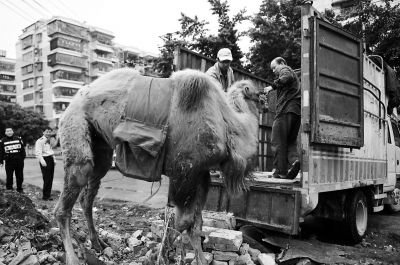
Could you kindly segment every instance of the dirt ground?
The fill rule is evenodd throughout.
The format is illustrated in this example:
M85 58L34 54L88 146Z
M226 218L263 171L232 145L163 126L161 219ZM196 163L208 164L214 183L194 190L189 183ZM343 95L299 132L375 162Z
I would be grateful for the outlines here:
M96 226L99 230L100 237L111 247L101 253L96 253L92 250L88 251L90 244L87 237L86 223L79 205L75 204L72 221L74 244L80 258L90 264L120 264L124 265L143 264L155 264L160 246L161 239L149 231L153 220L164 220L164 209L153 209L127 202L111 200L96 200L94 208L94 217ZM374 229L369 232L363 242L354 246L348 246L345 242L341 242L338 230L335 224L311 221L305 222L303 238L295 238L273 234L263 231L263 236L270 239L281 248L275 248L277 261L281 264L297 264L300 260L303 264L311 264L316 260L328 264L400 264L400 223L398 232ZM41 201L41 189L27 184L25 191L25 196L12 192L5 191L1 183L0 194L0 264L9 264L17 259L24 242L28 242L33 249L32 255L36 257L39 264L54 264L59 265L64 263L64 252L58 229L52 214L56 201ZM170 248L169 259L170 264L177 263L175 253ZM271 247L270 243L263 243L267 247ZM310 259L305 263L303 257ZM58 198L59 192L53 197Z

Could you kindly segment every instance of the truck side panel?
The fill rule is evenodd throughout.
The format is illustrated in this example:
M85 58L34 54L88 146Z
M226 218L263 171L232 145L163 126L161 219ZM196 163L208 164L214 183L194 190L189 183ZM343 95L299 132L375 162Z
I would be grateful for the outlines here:
M384 105L379 102L383 102L384 92L384 88L379 80L378 72L372 68L377 66L364 56L364 94L363 98L364 124L364 146L359 149L325 145L310 145L310 172L308 181L310 193L346 189L360 186L385 183L387 174L387 125L384 119L385 115L385 110Z

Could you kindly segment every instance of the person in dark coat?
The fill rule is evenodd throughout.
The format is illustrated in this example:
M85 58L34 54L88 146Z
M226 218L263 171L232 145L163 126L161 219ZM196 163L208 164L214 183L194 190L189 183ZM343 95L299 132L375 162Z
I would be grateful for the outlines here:
M272 128L272 150L274 154L274 158L273 162L274 168L273 177L277 178L294 179L297 175L300 169L300 164L297 149L297 136L299 131L301 120L301 93L299 80L292 68L288 66L283 58L279 57L273 59L270 66L275 76L275 80L271 86L265 88L267 94L272 90L276 90L277 94L276 114L274 120ZM288 170L289 164L292 167Z
M3 167L3 161L5 161L6 179L6 190L13 190L13 176L15 171L16 183L16 187L18 192L23 193L23 188L22 186L24 177L23 179L24 160L26 156L24 145L22 139L19 137L14 135L14 132L12 128L9 127L5 129L5 136L0 141L0 166Z

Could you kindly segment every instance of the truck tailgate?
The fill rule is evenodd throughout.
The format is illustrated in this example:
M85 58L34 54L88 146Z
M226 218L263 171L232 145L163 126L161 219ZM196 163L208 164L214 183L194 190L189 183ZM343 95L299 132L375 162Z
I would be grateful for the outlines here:
M237 220L253 224L257 226L294 235L299 232L299 218L301 202L301 195L299 190L293 189L300 185L298 179L292 180L287 180L260 178L256 175L255 180L246 182L250 189L235 197L228 197L224 184L222 179L216 178L212 178L211 184L205 207L206 210L232 212L235 216Z

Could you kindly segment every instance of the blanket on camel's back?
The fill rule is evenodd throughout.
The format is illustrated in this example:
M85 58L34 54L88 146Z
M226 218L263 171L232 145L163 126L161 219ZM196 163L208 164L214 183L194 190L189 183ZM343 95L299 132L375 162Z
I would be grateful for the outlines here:
M116 147L116 166L125 176L148 181L157 181L161 179L165 154L164 144L167 136L168 122L173 91L173 83L172 79L155 78L140 76L133 80L128 89L128 103L125 110L125 115L122 119L122 122L114 129L113 134L114 138L119 143Z

